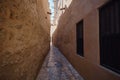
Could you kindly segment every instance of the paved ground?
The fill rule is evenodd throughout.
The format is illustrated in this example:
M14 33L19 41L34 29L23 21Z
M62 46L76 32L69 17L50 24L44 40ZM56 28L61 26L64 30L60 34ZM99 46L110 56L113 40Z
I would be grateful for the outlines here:
M77 72L76 70L75 72L75 70L67 60L60 52L58 49L53 46L52 46L49 53L46 58L43 65L42 66L41 70L40 71L36 80L83 80L83 79Z

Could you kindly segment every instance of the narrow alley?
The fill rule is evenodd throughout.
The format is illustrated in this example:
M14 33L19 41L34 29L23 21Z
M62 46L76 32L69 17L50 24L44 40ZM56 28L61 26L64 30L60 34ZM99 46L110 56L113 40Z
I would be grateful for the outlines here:
M51 47L50 51L45 60L43 65L42 66L41 70L40 71L36 80L83 80L83 79L79 74L72 66L67 60L60 52L57 48L51 45Z
M0 0L0 80L120 80L120 0Z

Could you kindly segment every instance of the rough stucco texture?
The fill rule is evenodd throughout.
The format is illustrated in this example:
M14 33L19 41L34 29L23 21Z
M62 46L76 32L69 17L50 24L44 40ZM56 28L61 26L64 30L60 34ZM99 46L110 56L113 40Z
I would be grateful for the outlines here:
M48 21L45 17L47 16L43 8L43 4L42 0L0 0L0 80L35 80L37 74L40 68L45 56L46 56L49 50L49 19Z

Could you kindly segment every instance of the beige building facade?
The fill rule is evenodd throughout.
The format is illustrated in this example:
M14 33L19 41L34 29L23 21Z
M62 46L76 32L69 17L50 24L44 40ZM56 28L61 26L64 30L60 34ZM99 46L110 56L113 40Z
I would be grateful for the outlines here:
M73 0L54 0L54 25L58 25L58 23L60 16L64 13L66 8L69 7L72 1Z
M112 33L113 28L111 25L116 24L118 24L115 30L116 32L118 29L118 33L115 42L117 41L116 45L118 45L120 40L118 37L118 34L120 37L119 28L120 30L120 25L118 28L119 23L115 23L114 21L119 22L118 16L119 10L119 5L120 1L118 0L77 0L73 0L70 5L70 6L65 9L65 12L60 15L58 22L57 28L53 36L53 42L55 46L57 46L64 55L71 63L80 74L81 75L82 75L85 80L120 80L120 61L119 56L120 58L119 51L119 47L116 47L114 45L113 49L116 48L116 52L112 52L115 54L114 56L111 54L112 50L110 50L111 48L104 48L105 45L103 47L102 43L104 44L108 43L107 42L103 43L104 42L101 36L103 35L107 35L109 32L109 27L104 29L104 25L112 27L111 32ZM113 13L116 13L117 17L115 18L108 18L111 17L115 17L112 15L116 15ZM111 39L111 42L106 45L110 44L113 45ZM78 27L78 26L82 26L83 27ZM110 21L109 21L110 19L112 20ZM106 14L108 15L103 15ZM111 45L107 46L108 47ZM80 51L80 55L79 53Z

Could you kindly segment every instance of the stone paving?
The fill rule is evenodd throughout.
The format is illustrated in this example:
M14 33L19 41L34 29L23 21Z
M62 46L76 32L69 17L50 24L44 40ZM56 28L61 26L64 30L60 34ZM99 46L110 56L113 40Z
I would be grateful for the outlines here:
M83 79L78 73L67 60L60 52L56 47L52 46L51 47L50 51L45 60L39 73L36 80L83 80Z

